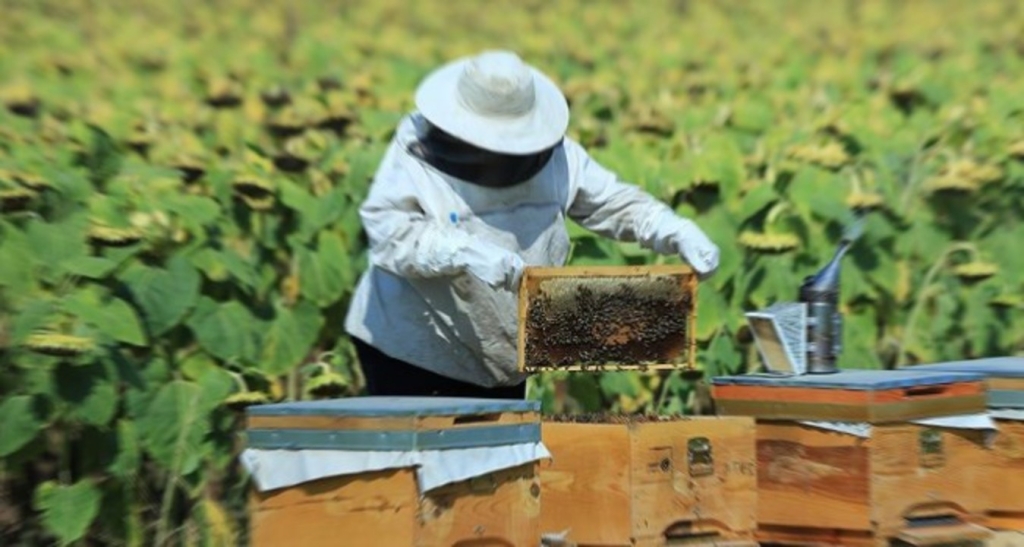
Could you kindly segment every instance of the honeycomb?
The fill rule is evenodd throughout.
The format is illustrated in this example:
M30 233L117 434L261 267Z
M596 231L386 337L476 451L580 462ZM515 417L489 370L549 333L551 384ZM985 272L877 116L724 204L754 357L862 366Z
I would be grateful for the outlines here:
M524 368L533 370L566 368L589 369L622 367L637 368L652 365L684 365L691 350L691 318L694 308L694 296L685 274L648 276L554 277L539 281L527 305L523 327L525 331Z

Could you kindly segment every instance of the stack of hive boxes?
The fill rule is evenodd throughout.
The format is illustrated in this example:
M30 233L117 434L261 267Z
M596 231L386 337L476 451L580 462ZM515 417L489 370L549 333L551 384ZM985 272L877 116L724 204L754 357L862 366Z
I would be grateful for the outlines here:
M938 372L971 374L984 376L987 387L989 413L998 425L998 433L990 445L979 478L978 487L983 491L986 520L989 527L995 529L1024 531L1024 357L994 357L914 366L903 369L910 372L933 373Z
M753 374L713 379L713 395L720 414L752 416L757 420L758 487L758 539L763 542L797 545L820 544L881 547L897 541L916 546L983 539L991 534L984 526L987 494L983 479L990 429L972 427L970 418L986 412L986 388L982 375L941 371L873 371L843 370L836 373L788 376Z
M398 546L500 545L535 546L539 543L540 485L536 467L547 454L540 441L538 404L525 401L400 397L360 397L334 400L308 401L257 406L248 408L248 447L242 459L256 481L251 500L251 546L393 545Z
M603 415L545 416L542 420L542 438L553 457L541 464L542 501L541 528L547 534L561 536L567 545L621 546L683 544L693 546L755 546L757 498L754 420L748 417ZM532 372L547 370L693 370L697 278L692 270L684 266L656 267L580 267L527 269L520 291L520 369Z
M985 524L1014 529L1024 521L1024 453L1024 358L940 364L895 371L844 371L810 375L749 374L712 379L717 416L541 415L538 402L470 399L368 397L262 405L248 409L248 447L242 459L256 481L252 499L252 545L539 545L630 545L751 546L759 544L881 546L897 541L913 545L933 545L989 537ZM523 371L694 370L697 278L686 266L612 267L527 268L520 291L518 368ZM994 416L1002 431L994 439L984 420Z

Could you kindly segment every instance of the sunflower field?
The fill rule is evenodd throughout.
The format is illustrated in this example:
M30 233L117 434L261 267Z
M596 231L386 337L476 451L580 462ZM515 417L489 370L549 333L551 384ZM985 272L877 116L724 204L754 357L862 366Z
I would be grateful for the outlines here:
M698 307L699 374L546 374L532 378L530 394L551 411L699 412L708 407L705 378L761 366L742 313L796 297L800 281L826 263L854 212L867 212L865 229L842 265L843 368L874 368L1024 352L1024 5L1011 0L649 1L336 2L227 0L166 1L4 0L0 46L0 545L245 545L247 478L240 466L242 411L248 404L360 394L363 379L341 326L352 289L366 262L358 209L395 125L410 109L416 83L438 64L488 48L510 48L560 83L572 107L570 131L601 163L693 218L722 249L721 270L700 287ZM572 227L574 264L639 264L676 261Z

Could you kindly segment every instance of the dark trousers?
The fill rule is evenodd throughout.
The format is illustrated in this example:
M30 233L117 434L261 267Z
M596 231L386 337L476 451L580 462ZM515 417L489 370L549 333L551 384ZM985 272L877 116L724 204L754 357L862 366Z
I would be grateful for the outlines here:
M368 395L377 396L423 396L510 399L525 399L525 381L515 386L488 388L442 376L400 360L392 358L353 336L350 340L354 343L367 386Z

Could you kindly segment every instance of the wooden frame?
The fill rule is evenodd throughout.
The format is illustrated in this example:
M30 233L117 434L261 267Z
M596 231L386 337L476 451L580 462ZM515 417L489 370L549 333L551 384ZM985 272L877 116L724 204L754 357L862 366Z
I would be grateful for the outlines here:
M695 369L696 343L695 332L698 309L697 294L698 277L695 271L687 265L649 265L645 266L577 266L555 267L526 267L520 287L518 301L518 331L517 350L518 370L522 372L559 371L651 370L674 369ZM682 361L661 363L606 362L589 365L537 365L528 363L527 350L530 334L527 319L532 305L540 290L541 284L550 279L579 278L584 284L586 279L596 279L613 277L650 278L676 275L682 278L681 290L690 296L690 309L686 318L686 325L682 349L677 353L682 354Z
M998 530L1024 531L1024 471L1024 419L1010 415L1004 416L994 415L998 430L988 451L979 479L986 503L986 523L990 528ZM1024 412L1024 357L1005 356L981 358L938 363L906 366L902 370L926 373L934 371L978 374L983 375L988 394L988 407L990 411L1017 410Z
M936 539L955 540L981 539L991 534L984 526L987 495L980 479L986 456L985 431L930 428L921 424L903 423L874 426L869 439L788 421L759 421L757 425L758 477L758 538L761 542L800 545L835 544L863 547L883 547L895 538L912 545L933 545Z
M567 530L567 545L638 546L686 545L691 546L755 546L757 498L754 420L749 418L702 416L649 421L594 423L542 421L542 437L553 458L540 463L542 494L541 528L543 533L558 533Z
M1024 464L1024 421L996 419L999 430L996 436L983 470L981 482L983 490L986 494L987 523L991 528L1005 530L1024 531Z
M410 468L377 471L318 480L288 488L250 494L251 530L251 547L276 547L290 545L313 547L344 545L472 546L485 545L534 547L540 540L539 520L541 507L538 464L534 462L441 487L425 493L419 492L414 470Z

